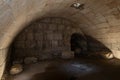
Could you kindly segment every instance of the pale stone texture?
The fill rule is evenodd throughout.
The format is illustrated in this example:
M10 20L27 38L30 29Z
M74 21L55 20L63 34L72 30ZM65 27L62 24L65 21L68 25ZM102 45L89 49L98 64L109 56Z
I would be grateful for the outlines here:
M9 74L14 75L21 73L23 70L23 66L20 64L15 64L11 67L10 72L11 73Z

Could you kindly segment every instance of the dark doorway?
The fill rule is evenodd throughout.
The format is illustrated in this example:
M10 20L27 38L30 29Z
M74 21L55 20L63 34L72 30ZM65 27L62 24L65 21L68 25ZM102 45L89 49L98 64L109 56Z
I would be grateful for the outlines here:
M74 51L74 56L77 57L81 57L79 56L84 55L84 53L87 49L87 44L86 40L84 36L78 33L75 33L71 35L71 42L70 40L71 46L71 51Z

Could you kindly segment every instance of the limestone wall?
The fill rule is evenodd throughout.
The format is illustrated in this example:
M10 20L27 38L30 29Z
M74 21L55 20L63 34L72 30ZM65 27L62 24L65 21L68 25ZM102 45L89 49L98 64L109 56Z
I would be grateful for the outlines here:
M83 34L80 29L78 29L74 23L66 19L62 18L59 18L51 17L49 18L44 18L40 20L33 22L22 31L15 39L12 46L12 54L11 54L15 61L16 60L21 58L30 57L34 57L32 56L39 58L41 60L48 59L61 58L62 56L62 52L67 51L71 51L70 42L72 34L77 33L81 35L83 35ZM81 47L87 47L85 46L87 45L83 46Z
M77 1L75 0L0 0L0 49L4 49L8 47L11 43L16 35L25 27L26 27L25 25L38 18L50 16L59 17L57 16L64 17L73 21L76 22L83 32L88 35L94 38L102 43L113 52L115 57L120 59L120 37L119 39L120 31L120 0L78 0L79 3L84 3L85 5L84 10L78 10L70 7L70 5ZM2 69L0 73L2 75L3 70L2 66L0 69Z
M1 77L5 68L5 66L7 59L8 48L4 48L6 49L0 49L0 75Z

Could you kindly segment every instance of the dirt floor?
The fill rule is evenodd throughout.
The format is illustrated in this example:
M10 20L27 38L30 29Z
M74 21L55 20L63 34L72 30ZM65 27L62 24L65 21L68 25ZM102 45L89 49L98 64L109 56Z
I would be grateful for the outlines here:
M110 60L96 59L88 59L82 58L84 59L80 59L64 60L56 60L44 61L38 62L40 63L25 65L24 67L24 71L21 73L17 75L12 76L12 80L120 80L120 61L118 60L113 60L115 59ZM10 78L7 79L10 80Z

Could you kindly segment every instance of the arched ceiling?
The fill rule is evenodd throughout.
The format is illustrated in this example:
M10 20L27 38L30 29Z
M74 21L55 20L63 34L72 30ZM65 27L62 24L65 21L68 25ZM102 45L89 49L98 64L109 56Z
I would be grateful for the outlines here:
M100 41L106 46L110 49L115 53L118 53L120 47L118 44L120 43L119 39L120 29L120 1L118 0L0 0L0 49L2 49L8 47L16 35L28 24L32 21L39 18L46 17L63 17L71 20L75 22L81 29L84 33L91 36ZM81 10L70 7L74 2L78 2L85 5L83 10Z
M5 58L6 48L9 47L10 44L16 35L28 24L36 19L44 17L63 17L71 20L75 22L81 29L84 33L84 34L89 35L92 37L93 37L98 40L110 49L111 49L114 54L115 57L120 58L120 36L119 38L120 32L120 0L0 0L0 79L4 69L5 63L4 64ZM80 10L70 7L74 2L78 2L82 4L85 4L84 9L85 10Z

